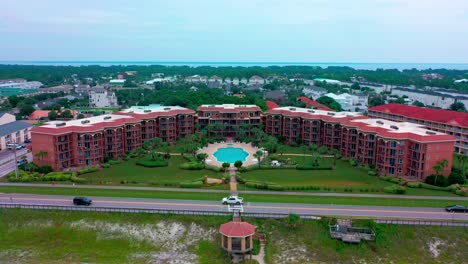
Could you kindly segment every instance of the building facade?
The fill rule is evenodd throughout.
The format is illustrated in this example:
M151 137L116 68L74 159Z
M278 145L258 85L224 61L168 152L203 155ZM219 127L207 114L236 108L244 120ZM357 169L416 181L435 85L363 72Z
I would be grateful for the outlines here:
M98 116L64 122L60 121L49 122L42 126L36 127L32 130L33 154L41 152L46 153L40 157L34 157L37 164L42 165L48 165L57 170L75 167L95 166L103 162L105 158L121 158L127 153L141 147L143 143L157 137L166 142L172 143L188 134L194 134L195 114L193 110L177 107L146 106L148 107L133 107L115 114Z
M197 108L197 113L198 123L201 130L206 130L209 136L216 137L241 137L249 134L252 128L256 127L260 127L261 124L262 112L259 106L253 105L243 105L223 104L221 105L202 105Z
M92 107L103 108L118 107L117 97L116 96L114 92L106 89L99 88L94 90L90 91L89 96L89 106Z
M433 168L436 163L446 159L449 164L443 171L444 176L449 176L452 163L452 154L455 138L443 133L427 130L422 126L406 122L394 122L386 120L369 118L354 112L332 112L302 108L288 107L281 107L266 111L265 128L266 133L283 139L286 144L314 144L319 147L324 146L329 150L336 149L345 157L355 159L358 163L376 167L381 175L388 175L413 179L422 180L434 173Z
M432 109L420 107L397 104L387 104L369 108L368 113L369 117L380 118L394 121L409 122L421 125L432 131L445 133L453 136L457 139L454 150L458 154L468 155L468 113L437 109Z
M0 112L0 151L7 149L7 144L12 144L17 143L19 144L24 143L25 140L29 140L31 137L31 131L32 125L26 122L22 121L16 121L15 116L4 112Z

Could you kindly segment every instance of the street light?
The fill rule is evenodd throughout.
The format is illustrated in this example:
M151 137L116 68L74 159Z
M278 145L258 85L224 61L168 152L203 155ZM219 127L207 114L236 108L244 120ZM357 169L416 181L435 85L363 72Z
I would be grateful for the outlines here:
M19 174L18 169L18 165L17 160L16 149L17 147L16 140L13 140L13 146L14 158L15 174L17 180L19 177L18 172Z

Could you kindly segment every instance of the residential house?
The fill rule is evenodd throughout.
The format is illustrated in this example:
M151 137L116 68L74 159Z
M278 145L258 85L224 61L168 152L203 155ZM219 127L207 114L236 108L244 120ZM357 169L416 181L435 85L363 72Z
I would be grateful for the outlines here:
M265 80L261 77L257 75L256 75L249 77L249 85L259 84L262 85L265 83Z
M304 95L315 100L321 97L327 93L327 90L323 88L315 86L309 86L311 87L306 87L301 91L305 94Z

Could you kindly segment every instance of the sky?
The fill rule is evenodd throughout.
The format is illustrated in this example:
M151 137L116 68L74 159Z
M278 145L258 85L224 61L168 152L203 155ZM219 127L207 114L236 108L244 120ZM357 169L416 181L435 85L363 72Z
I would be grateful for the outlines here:
M201 62L361 62L468 63L468 0L255 0L86 0L0 0L0 61L168 61Z

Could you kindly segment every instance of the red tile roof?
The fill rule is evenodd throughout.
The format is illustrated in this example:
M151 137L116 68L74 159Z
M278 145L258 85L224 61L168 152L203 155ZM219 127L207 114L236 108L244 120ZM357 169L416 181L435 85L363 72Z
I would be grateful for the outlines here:
M303 102L306 104L306 108L308 108L312 107L320 110L329 111L334 111L334 110L324 105L319 103L316 101L310 99L304 96L301 96L296 99Z
M266 100L266 104L269 110L271 110L271 109L279 107L279 106L276 102L268 100L267 102Z
M41 118L48 118L48 113L51 111L49 110L36 110L27 118L30 120L37 120ZM77 111L75 110L70 110L70 111L73 116L77 114Z
M447 110L435 109L397 104L387 104L369 108L369 112L374 111L374 112L389 113L404 116L410 118L433 122L435 122L458 126L468 127L468 113Z
M256 226L253 225L249 223L240 221L231 221L220 226L219 232L225 236L232 237L244 237L254 235L255 233Z

